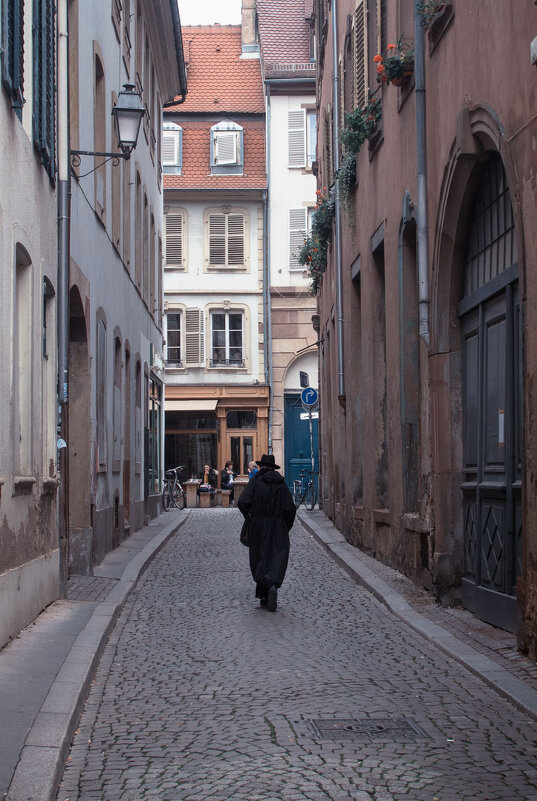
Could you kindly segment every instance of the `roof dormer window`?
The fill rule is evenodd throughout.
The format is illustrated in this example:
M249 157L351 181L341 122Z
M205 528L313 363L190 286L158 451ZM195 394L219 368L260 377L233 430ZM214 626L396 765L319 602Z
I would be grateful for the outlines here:
M163 124L162 137L162 164L163 172L167 174L181 174L182 164L182 128L175 123L167 122Z
M244 158L243 157L243 137L244 133L243 128L229 120L225 120L218 123L211 128L211 146L210 150L211 166L211 172L214 174L242 174Z

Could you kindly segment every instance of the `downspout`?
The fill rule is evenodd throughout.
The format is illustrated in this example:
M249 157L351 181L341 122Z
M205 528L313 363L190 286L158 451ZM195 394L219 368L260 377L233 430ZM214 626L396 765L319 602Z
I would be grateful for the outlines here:
M273 402L274 398L273 387L272 342L272 331L270 289L271 276L270 265L270 216L268 209L270 182L270 171L271 159L270 155L271 139L270 135L271 107L270 85L266 85L267 96L266 105L266 152L267 174L267 188L264 193L263 204L263 297L265 321L264 351L265 365L265 381L269 387L268 432L268 453L273 454L272 442L273 436Z
M419 0L415 0L414 13L415 47L415 63L414 68L416 107L416 138L417 160L417 246L419 297L419 327L420 335L428 348L430 343L429 330L429 311L428 254L427 191L426 160L426 122L425 69L424 58L425 52L424 29L422 25L423 18L419 8L421 4Z
M70 220L69 127L69 92L68 13L67 0L57 0L57 13L58 40L57 49L57 129L58 175L58 256L57 279L57 386L58 408L57 428L58 434L58 452L57 457L59 478L58 501L58 538L60 558L60 596L64 597L66 593L66 562L67 528L68 511L67 506L67 447L68 367L69 282Z
M336 291L337 335L338 394L338 399L341 405L345 406L344 349L343 344L343 304L341 240L341 215L339 191L339 131L340 127L339 116L339 83L337 54L338 50L337 21L337 0L332 0L332 35L333 57L333 167L335 179L334 185L335 219Z
M187 78L184 60L184 56L181 25L177 0L169 0L170 9L172 18L173 29L177 64L179 76L181 97L167 103L163 107L185 103L187 92Z

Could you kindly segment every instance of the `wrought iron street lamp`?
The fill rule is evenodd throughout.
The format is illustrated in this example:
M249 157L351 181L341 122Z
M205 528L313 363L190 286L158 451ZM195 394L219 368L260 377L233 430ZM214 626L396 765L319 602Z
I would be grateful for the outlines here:
M71 163L75 166L80 165L80 156L84 155L111 158L119 158L130 159L131 153L136 148L141 121L145 113L145 109L142 104L140 95L136 90L134 84L127 83L119 94L117 103L112 110L112 115L114 119L114 127L120 152L113 153L75 150L70 150Z

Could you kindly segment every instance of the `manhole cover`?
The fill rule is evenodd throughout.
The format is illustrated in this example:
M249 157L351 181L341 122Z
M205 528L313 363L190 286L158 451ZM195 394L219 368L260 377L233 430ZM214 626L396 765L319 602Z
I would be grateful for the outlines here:
M414 722L407 718L385 719L377 719L367 718L365 719L335 719L315 720L311 721L317 735L321 739L352 740L372 741L373 740L384 739L400 741L413 740L420 738L426 738L427 734Z

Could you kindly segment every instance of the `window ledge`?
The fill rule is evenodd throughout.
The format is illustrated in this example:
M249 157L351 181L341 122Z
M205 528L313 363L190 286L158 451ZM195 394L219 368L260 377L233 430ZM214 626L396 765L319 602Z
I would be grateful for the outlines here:
M54 477L50 477L43 480L42 489L44 493L54 493L58 488L60 483L58 479Z
M212 272L247 272L250 266L246 265L214 265L208 264L206 266L206 270Z
M391 525L391 514L389 509L384 508L382 509L373 509L373 516L375 523L378 523L387 525Z
M36 478L33 476L14 476L13 482L16 487L33 486L36 482Z

